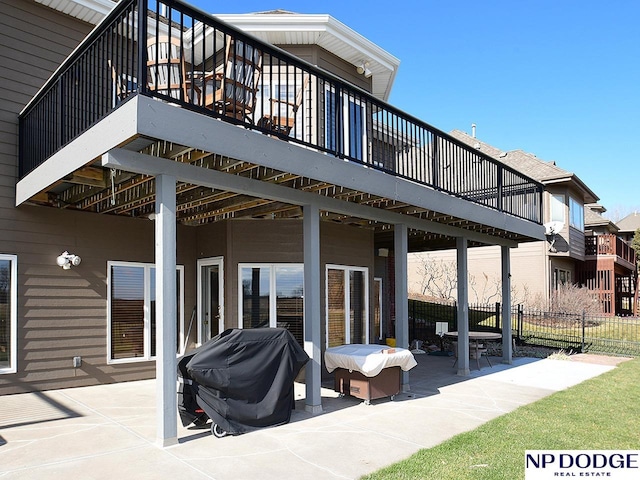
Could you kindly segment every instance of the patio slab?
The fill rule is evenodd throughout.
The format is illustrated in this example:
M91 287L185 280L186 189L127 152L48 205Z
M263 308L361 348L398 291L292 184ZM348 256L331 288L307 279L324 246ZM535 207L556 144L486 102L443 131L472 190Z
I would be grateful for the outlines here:
M99 480L126 477L141 479L230 479L249 478L272 479L353 479L405 458L423 448L431 447L459 433L471 430L491 419L614 368L618 360L588 356L581 361L517 358L512 365L501 364L496 357L492 366L472 371L468 377L458 377L451 358L416 354L418 365L410 373L411 391L396 396L395 400L383 399L372 401L370 406L352 397L341 397L329 388L323 388L323 413L314 416L304 411L304 385L296 384L296 407L289 424L260 430L235 437L215 438L207 430L178 427L179 445L162 449L156 443L155 381L151 380L23 394L0 397L0 477L4 479L57 479L78 478Z

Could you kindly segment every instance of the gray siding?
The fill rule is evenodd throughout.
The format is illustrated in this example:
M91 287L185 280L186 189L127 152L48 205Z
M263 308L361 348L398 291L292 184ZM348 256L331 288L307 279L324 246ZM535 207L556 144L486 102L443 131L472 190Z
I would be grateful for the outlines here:
M70 351L81 351L91 358L99 347L98 337L104 337L105 329L104 301L101 306L92 294L100 281L94 277L79 278L72 275L63 276L55 268L55 257L61 253L60 246L75 247L76 243L72 240L75 224L62 219L56 212L38 211L31 207L14 208L17 167L18 114L54 70L90 30L90 25L75 21L29 0L0 0L0 63L4 66L0 71L0 253L18 254L18 374L0 376L0 394L47 388L48 385L62 383L68 385L78 383L70 366ZM70 329L69 334L62 334L60 329ZM95 318L101 318L102 322L96 323ZM82 306L77 305L82 298Z
M154 262L154 223L147 220L121 218L27 206L13 209L12 228L0 228L0 243L3 252L18 255L18 372L13 375L0 375L0 394L150 378L155 375L154 362L113 365L107 365L107 261ZM181 226L178 230L178 263L185 266L185 323L187 323L194 303L195 281L194 255L195 249L195 230ZM69 270L63 270L55 264L55 259L64 249L81 256L82 264ZM82 368L72 369L71 358L79 355L83 358Z
M301 46L283 45L279 47L289 52L306 61L338 76L350 83L359 87L371 93L371 78L367 78L362 75L357 74L354 66L338 57L330 52L316 45L311 46L307 45Z
M86 35L91 29L91 25L73 19L37 4L31 0L0 0L0 63L3 67L0 71L0 209L13 208L17 162L18 114L51 74ZM0 211L0 229L12 228L3 222L11 220L12 215Z
M0 73L0 252L18 256L18 373L0 376L0 395L28 391L149 378L156 374L153 362L122 365L107 365L107 262L115 260L153 263L154 225L147 220L119 218L28 206L15 207L15 188L17 169L18 114L51 74L91 29L91 25L83 23L27 0L0 0L0 61L3 66ZM179 228L179 244L185 249L178 252L178 262L185 265L185 310L194 305L195 277L194 264L195 246L195 230ZM65 249L82 257L81 265L65 272L54 261ZM82 368L72 369L72 356L83 356ZM190 309L185 315L185 322L189 319Z

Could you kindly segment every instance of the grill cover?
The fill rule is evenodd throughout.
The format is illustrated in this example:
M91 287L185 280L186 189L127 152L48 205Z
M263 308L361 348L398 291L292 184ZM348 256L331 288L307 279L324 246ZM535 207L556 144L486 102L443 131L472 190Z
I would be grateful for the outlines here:
M259 328L255 329L228 329L178 361L178 374L184 378L182 397L179 406L182 422L186 426L197 418L193 399L208 416L224 430L231 434L239 434L261 427L277 425L289 422L294 403L293 384L296 377L309 358L288 330L279 328Z

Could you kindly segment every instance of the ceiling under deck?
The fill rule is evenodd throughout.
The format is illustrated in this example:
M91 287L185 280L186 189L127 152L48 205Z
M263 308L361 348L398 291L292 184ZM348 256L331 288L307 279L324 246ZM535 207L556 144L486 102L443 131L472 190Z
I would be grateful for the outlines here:
M357 204L381 209L516 242L532 241L528 237L424 208L420 208L388 198L236 159L164 141L138 137L123 148L144 154L256 180ZM148 218L155 211L155 177L94 166L87 166L65 177L31 199L29 203L58 208L122 216ZM184 225L196 226L231 219L281 219L302 218L302 208L297 205L182 182L178 182L176 192L177 222ZM375 233L376 248L393 248L393 225L322 210L320 219L362 228L372 229ZM409 229L409 251L425 251L455 247L455 237ZM469 246L479 246L483 244L469 240Z

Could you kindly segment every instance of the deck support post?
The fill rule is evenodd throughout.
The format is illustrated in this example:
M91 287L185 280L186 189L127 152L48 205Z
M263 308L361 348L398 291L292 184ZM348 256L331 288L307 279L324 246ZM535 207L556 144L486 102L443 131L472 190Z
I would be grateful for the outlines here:
M408 229L406 225L402 224L394 224L394 257L395 279L395 326L396 346L403 348L409 348L408 313L408 277L407 273L408 251ZM409 373L403 371L401 383L402 385L402 391L409 391Z
M168 175L157 175L155 181L156 186L155 221L155 261L156 283L155 291L156 307L156 336L157 340L156 357L156 393L157 415L157 433L158 443L163 447L178 444L177 435L176 347L177 343L176 320L177 309L176 256L176 178Z
M320 211L318 205L303 205L303 239L304 273L304 347L310 359L305 368L305 387L306 391L305 410L313 414L322 413L321 394L321 344L322 340L321 329L321 279L320 256Z
M469 363L469 340L468 336L469 332L468 297L468 243L466 237L456 237L457 267L457 320L458 342L457 361L458 369L457 374L460 376L466 376L470 374Z
M510 248L502 245L501 250L502 289L502 348L503 356L502 363L509 364L513 363L512 329L511 318L511 285L510 262Z

